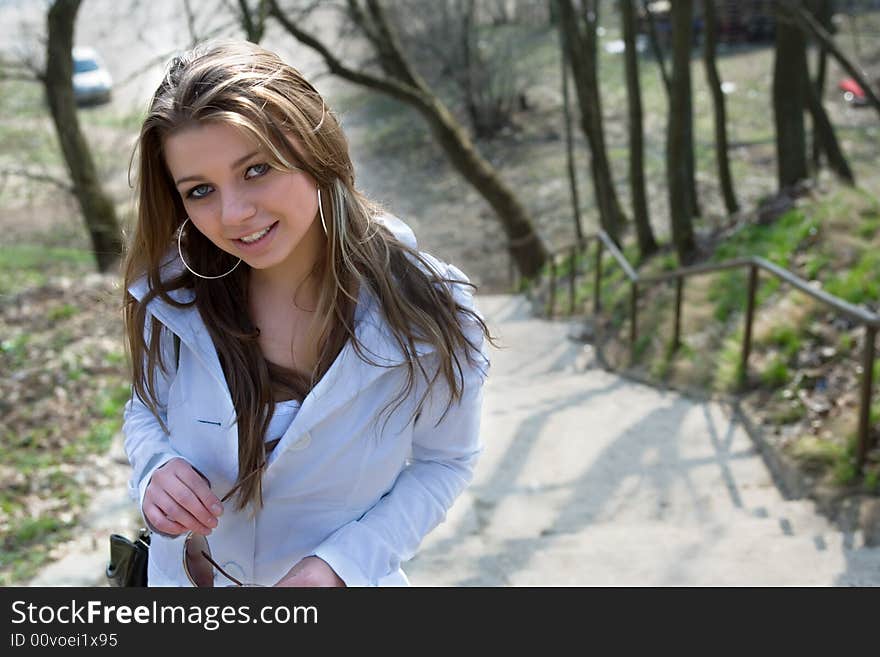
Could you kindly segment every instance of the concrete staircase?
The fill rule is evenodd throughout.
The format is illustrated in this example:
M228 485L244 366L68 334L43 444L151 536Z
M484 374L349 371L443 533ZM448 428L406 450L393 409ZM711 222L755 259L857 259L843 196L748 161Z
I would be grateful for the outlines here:
M473 483L405 568L414 585L695 585L880 585L880 548L864 548L859 534L843 534L814 512L812 501L783 499L751 439L720 403L697 401L635 383L598 368L588 348L568 340L569 324L533 319L522 296L480 296L478 304L491 328L508 348L493 351L493 365L486 389L482 432L485 448Z

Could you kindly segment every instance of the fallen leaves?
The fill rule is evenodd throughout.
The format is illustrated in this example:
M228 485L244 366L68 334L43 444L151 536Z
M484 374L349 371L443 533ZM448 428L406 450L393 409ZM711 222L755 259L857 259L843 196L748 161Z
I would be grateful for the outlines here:
M109 484L105 473L109 439L121 424L121 411L128 394L127 369L123 352L120 285L115 277L91 273L78 278L60 278L0 299L0 368L5 374L0 380L0 543L8 553L64 536L58 529L73 526L93 490ZM15 554L6 554L4 564L14 564ZM36 522L49 517L53 522Z

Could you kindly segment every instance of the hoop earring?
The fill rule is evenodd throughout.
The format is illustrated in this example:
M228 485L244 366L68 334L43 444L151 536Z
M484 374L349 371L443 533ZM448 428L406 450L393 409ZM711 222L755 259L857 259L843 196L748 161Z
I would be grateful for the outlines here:
M212 280L222 278L230 274L241 264L242 260L240 257L237 263L225 273L217 276L209 276L203 275L193 270L186 261L183 255L182 250L181 242L183 230L187 222L189 222L191 218L187 217L181 226L178 232L178 238L177 243L179 256L183 264L190 273L197 277L208 280Z
M325 233L325 236L328 236L328 233L322 205L321 196L321 192L320 188L317 188L317 192L319 211L320 216L323 229Z

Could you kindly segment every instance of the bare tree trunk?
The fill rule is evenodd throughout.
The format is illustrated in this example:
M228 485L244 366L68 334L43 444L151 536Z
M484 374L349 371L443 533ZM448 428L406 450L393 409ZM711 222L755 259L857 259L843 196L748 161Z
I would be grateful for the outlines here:
M493 166L480 155L465 131L445 106L410 67L380 5L374 0L367 0L366 11L354 0L349 0L349 8L355 21L377 52L379 62L387 77L381 77L349 68L338 59L326 45L286 16L275 0L267 0L269 13L295 38L321 55L331 72L349 81L384 93L417 109L425 119L452 164L492 207L508 239L507 247L522 276L535 277L548 257L548 251L534 227L531 217L516 195L502 180Z
M812 116L814 131L814 140L820 144L827 157L829 166L842 180L851 185L855 183L854 175L838 142L833 127L815 88L809 80L809 74L805 67L803 72L806 104ZM806 67L806 55L802 60Z
M620 4L625 48L625 60L629 121L629 174L634 220L641 257L644 258L657 251L657 244L650 223L644 176L642 107L639 78L638 55L635 42L635 21L632 0L622 0Z
M691 217L698 217L702 215L700 208L696 183L695 145L693 123L693 107L690 78L690 71L688 71L688 92L684 109L687 113L686 122L687 128L685 150L687 169L687 190ZM687 15L687 19L690 25L689 29L688 48L691 53L693 44L693 4ZM684 22L684 10L681 5L676 9L673 2L672 12L680 11L679 24ZM687 65L690 66L690 54Z
M707 79L712 94L715 113L715 134L716 156L720 184L727 212L732 214L738 211L739 207L735 196L729 162L726 122L726 114L725 101L717 69L715 56L717 32L717 23L715 11L714 0L703 0L704 18L704 57Z
M559 12L559 31L568 60L571 64L581 115L581 125L590 147L591 167L597 204L599 208L601 226L615 242L619 244L625 217L619 203L614 185L605 145L602 113L596 65L596 49L597 6L593 3L584 11L587 15L581 18L576 14L571 0L556 0Z
M566 147L566 159L572 199L574 227L578 243L583 243L584 237L581 220L580 205L574 154L574 147L571 120L570 97L568 79L568 64L565 52L560 39L561 69L563 100L563 112Z
M800 3L796 3L790 0L778 0L778 7L777 18L792 18L803 32L810 35L835 58L842 68L847 71L865 92L867 99L877 112L880 113L880 100L865 77L858 69L837 47L832 37Z
M690 262L696 250L691 215L691 200L689 194L689 180L687 152L688 134L692 129L690 122L691 117L687 109L691 102L690 63L693 7L693 0L677 0L672 6L672 30L673 48L671 90L669 97L669 114L667 136L667 178L673 239L681 263Z
M813 128L812 149L812 160L816 172L818 172L821 151L826 154L829 166L842 180L849 184L855 184L854 175L836 137L833 127L822 102L822 91L824 87L826 52L825 46L819 43L819 69L815 83L811 82L808 69L803 74L806 79L806 95L807 107L811 115ZM818 23L827 29L831 24L831 0L815 0L808 9L815 17Z
M687 141L684 148L687 170L687 189L689 213L691 217L701 216L696 186L695 176L694 137L692 128L684 135ZM672 81L666 69L665 58L657 33L655 22L647 0L642 0L642 6L648 20L649 28L649 40L659 67L664 86L668 96L672 95ZM693 122L693 114L692 103L689 99L684 109L687 113L686 123L692 127ZM672 9L673 23L675 13L682 11L681 6L677 7L672 2ZM675 28L673 24L673 40ZM691 21L693 16L691 12Z
M817 58L817 72L814 85L819 102L823 103L827 65L827 48L819 42ZM815 0L815 13L817 20L822 27L830 33L831 27L832 11L831 0ZM821 155L821 144L814 124L812 147L812 162L814 169L819 170Z
M113 202L102 190L88 145L80 130L73 91L72 78L73 71L72 54L74 26L80 0L55 0L48 12L47 20L48 26L47 61L44 83L51 113L66 164L73 183L73 191L79 203L90 237L98 268L102 272L107 272L118 260L122 251L122 240Z
M805 78L806 60L804 33L792 22L791 14L780 7L777 12L776 41L773 86L773 99L776 136L778 183L780 189L792 186L807 177L805 132L803 111L807 104L807 87L810 81Z

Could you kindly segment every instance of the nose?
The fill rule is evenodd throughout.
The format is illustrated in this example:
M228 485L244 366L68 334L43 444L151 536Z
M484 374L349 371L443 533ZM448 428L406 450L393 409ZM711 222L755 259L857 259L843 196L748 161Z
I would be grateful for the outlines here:
M256 206L252 200L245 194L238 192L228 192L223 195L221 212L222 212L221 220L224 225L231 226L236 226L245 222L256 214Z

